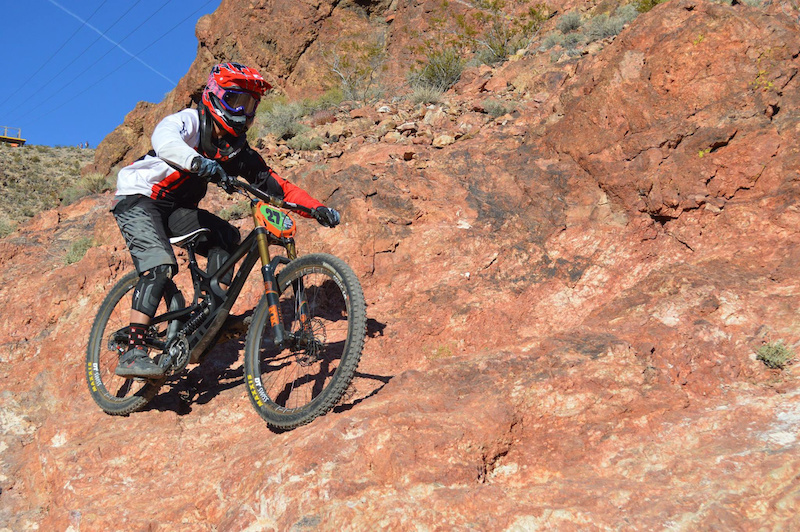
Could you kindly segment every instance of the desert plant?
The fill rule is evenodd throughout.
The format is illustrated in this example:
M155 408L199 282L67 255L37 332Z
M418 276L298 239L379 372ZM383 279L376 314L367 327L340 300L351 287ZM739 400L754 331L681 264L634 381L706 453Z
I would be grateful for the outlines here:
M625 23L624 19L610 16L605 13L592 18L589 22L585 31L588 42L599 40L617 35L622 29Z
M768 343L760 347L757 351L757 360L761 361L768 367L774 369L782 369L791 363L794 357L794 353L791 349L786 347L781 341Z
M560 33L556 32L552 32L545 37L542 42L539 49L541 51L545 51L562 44L564 40L564 35Z
M433 49L426 53L426 60L420 70L413 71L410 77L412 87L424 87L444 92L454 85L460 78L465 66L465 60L461 51L454 47L449 48Z
M267 134L271 134L280 139L288 140L308 130L308 126L301 122L306 116L338 106L343 101L343 94L340 88L332 88L316 98L290 102L282 95L271 95L264 99L259 106L253 126L247 131L248 141L253 142L258 138Z
M640 13L644 13L649 11L657 5L668 0L636 0L635 4L637 9Z
M444 0L430 19L430 30L424 35L416 34L420 43L414 50L423 57L409 77L412 87L424 86L446 91L457 82L470 57L474 57L485 63L495 63L503 60L530 41L538 32L550 11L541 3L532 4L529 0L514 0L515 8L527 8L513 16L507 14L507 0L475 0L459 2L459 10L452 9L449 2Z
M324 142L320 137L316 136L298 135L287 141L287 146L292 149L302 151L307 151L318 150Z
M225 207L220 211L219 216L224 220L228 221L245 218L250 214L250 204L249 200L242 200L232 205Z
M288 102L282 97L275 97L263 102L259 108L257 119L261 127L259 128L250 128L254 130L259 129L261 134L270 133L280 139L289 139L301 133L308 128L299 121L306 115L307 110L302 102Z
M15 231L17 227L17 225L14 221L2 218L0 221L0 238L4 238Z
M80 261L89 249L95 245L92 239L88 237L81 237L71 243L64 260L66 264L72 264Z
M471 3L478 11L473 14L471 21L475 27L469 27L470 19L463 19L462 24L464 33L477 49L477 54L484 63L493 64L504 60L518 49L527 45L531 38L537 35L543 23L548 17L549 9L543 4L526 5L527 10L514 16L506 15L503 11L506 7L506 2L502 0L475 0ZM517 0L517 4L523 5L528 3L524 0Z
M575 56L580 55L580 46L584 43L584 38L581 34L577 33L572 33L565 35L564 40L562 43L563 48L565 49L570 56Z
M81 177L75 184L64 189L60 196L62 204L67 205L71 204L84 197L89 195L98 194L109 190L114 187L112 180L108 177L98 173L92 173Z
M379 31L368 35L360 34L351 34L345 35L327 48L323 53L323 59L329 67L334 83L341 91L345 99L366 102L374 100L381 92L378 81L381 73L386 67L387 53L385 47L385 38Z
M563 34L567 34L578 30L581 26L581 17L579 13L573 11L563 14L556 24L556 28Z
M442 89L420 85L415 87L414 87L407 99L416 105L421 103L430 104L436 104L441 102L443 94Z
M496 118L509 113L512 109L511 107L506 105L504 102L494 99L489 99L484 102L483 106L486 112L491 116Z

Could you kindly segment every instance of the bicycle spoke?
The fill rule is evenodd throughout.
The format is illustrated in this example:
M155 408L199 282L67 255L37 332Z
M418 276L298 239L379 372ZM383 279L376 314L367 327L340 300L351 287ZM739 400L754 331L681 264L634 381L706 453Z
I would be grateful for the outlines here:
M336 261L338 268L347 268L340 260L325 255L325 263L317 262L313 255L299 259L296 268L282 272L280 308L287 339L283 349L279 350L273 345L271 326L262 313L253 322L252 339L248 339L246 362L247 370L252 377L251 398L263 417L277 426L296 426L307 422L330 409L341 396L352 378L361 351L365 318L363 311L363 297L359 290L356 294L359 304L358 323L354 329L360 333L353 345L349 336L352 330L350 306L353 296L349 294L340 274L328 263ZM355 276L348 270L348 281L356 283Z

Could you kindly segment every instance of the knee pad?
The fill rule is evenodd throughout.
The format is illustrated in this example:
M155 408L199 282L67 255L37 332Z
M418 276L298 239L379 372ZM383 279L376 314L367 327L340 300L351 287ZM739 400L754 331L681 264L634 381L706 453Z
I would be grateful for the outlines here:
M133 310L139 311L152 318L156 313L159 302L164 294L165 288L174 274L176 269L174 265L165 264L157 266L143 273L140 278L134 291L132 305Z

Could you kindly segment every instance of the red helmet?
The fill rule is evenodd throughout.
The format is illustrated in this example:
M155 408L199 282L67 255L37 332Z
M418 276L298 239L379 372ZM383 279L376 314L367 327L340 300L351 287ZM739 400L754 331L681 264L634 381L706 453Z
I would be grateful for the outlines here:
M252 124L257 106L262 95L271 87L255 69L236 63L216 64L212 69L202 95L202 104L206 106L212 119L224 132L235 137L242 136Z

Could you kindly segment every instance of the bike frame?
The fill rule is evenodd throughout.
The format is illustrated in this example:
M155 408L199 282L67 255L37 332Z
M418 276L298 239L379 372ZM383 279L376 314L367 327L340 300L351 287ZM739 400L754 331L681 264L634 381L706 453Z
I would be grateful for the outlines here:
M254 228L217 271L211 274L201 269L197 261L193 238L185 246L189 259L189 265L194 291L192 304L183 309L171 311L155 316L151 321L152 325L177 320L183 323L176 335L185 335L190 353L187 363L197 363L225 323L255 264L260 260L263 280L275 346L283 348L287 337L279 311L279 296L276 272L278 266L287 264L297 257L294 238L277 238L264 227L257 217L258 202L249 195ZM262 201L282 208L303 209L298 206L267 195L246 183L239 181L236 185ZM220 282L241 260L241 264L227 289ZM271 257L269 249L270 244L285 247L287 255ZM166 338L165 342L153 345L166 353L173 338ZM174 364L174 357L168 356L165 362L169 367ZM304 312L305 302L301 302L301 312Z

